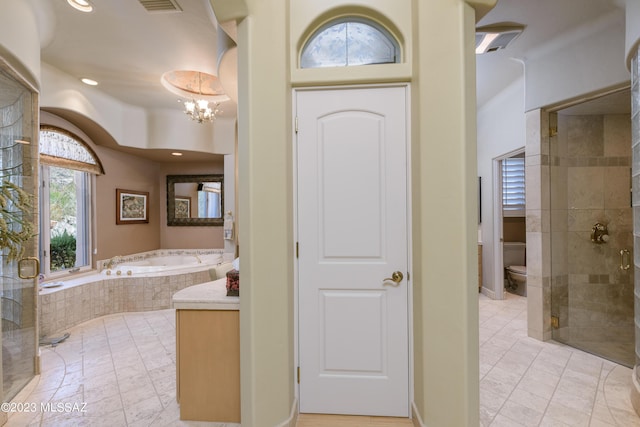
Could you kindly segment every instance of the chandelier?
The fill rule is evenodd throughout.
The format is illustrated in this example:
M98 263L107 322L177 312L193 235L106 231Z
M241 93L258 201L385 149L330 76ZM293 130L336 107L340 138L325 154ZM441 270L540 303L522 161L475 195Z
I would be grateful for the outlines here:
M184 112L188 115L190 119L196 121L197 123L210 122L215 119L217 114L221 112L219 107L220 103L214 103L212 107L206 99L192 99L184 102L185 109Z
M215 119L217 114L221 112L219 107L220 103L216 101L211 107L208 100L204 99L193 99L184 102L185 112L189 117L192 120L196 121L197 123L210 122ZM202 92L201 73L197 71L198 93L202 97Z

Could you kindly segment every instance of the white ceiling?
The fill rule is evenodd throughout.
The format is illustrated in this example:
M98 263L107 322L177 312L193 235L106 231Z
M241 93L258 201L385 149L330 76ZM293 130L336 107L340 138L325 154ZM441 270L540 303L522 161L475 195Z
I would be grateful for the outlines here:
M609 14L618 12L625 9L620 0L498 0L496 7L492 10L478 23L478 27L508 22L521 24L525 26L524 32L505 49L477 56L477 103L481 106L516 79L523 75L523 60L543 50L550 49L571 35L585 31L597 21L605 18Z
M164 72L176 70L194 70L217 75L217 32L215 19L208 0L177 0L183 12L149 12L136 0L92 0L94 11L90 13L82 13L70 7L65 0L31 0L37 2L37 8L45 20L55 23L45 37L41 55L42 61L78 78L87 77L98 81L100 90L128 104L151 108L181 108L177 101L177 96L167 91L161 84L160 79Z
M184 11L177 13L150 13L136 0L92 0L95 10L90 13L81 13L68 6L66 0L28 0L36 5L43 34L42 61L78 78L89 77L99 82L98 89L128 104L149 108L183 108L177 101L177 96L170 93L160 84L160 77L164 72L174 70L197 70L217 75L217 27L209 0L175 0ZM544 49L567 34L589 25L622 7L621 0L498 0L497 6L479 22L478 26L507 22L525 25L525 30L507 49L477 56L477 81L478 105L481 105L523 74L523 66L519 61L539 49ZM222 105L227 115L231 109L235 114L235 103L228 106Z

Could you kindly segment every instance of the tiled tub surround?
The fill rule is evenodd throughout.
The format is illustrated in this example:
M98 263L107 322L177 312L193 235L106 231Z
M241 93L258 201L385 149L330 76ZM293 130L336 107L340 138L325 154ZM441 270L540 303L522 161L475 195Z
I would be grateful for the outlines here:
M211 264L215 265L223 261L228 262L233 260L233 254L224 253L224 249L174 249L172 250L158 250L123 256L117 256L110 259L97 261L97 267L99 272L104 272L108 271L107 265L113 260L113 270L117 270L121 267L130 265L135 266L157 265L168 266L171 270L176 264L183 263L191 265L204 264L201 267ZM173 257L176 261L170 261Z
M137 312L170 308L172 295L178 291L193 285L210 281L209 269L213 266L205 263L185 269L134 276L94 274L63 280L64 286L39 290L39 305L40 337L49 337L88 320L109 314L124 312ZM118 259L118 264L128 264L155 257L182 256L189 254L196 254L201 257L220 254L220 261L229 259L222 249L208 250L162 250L127 256ZM109 260L98 262L99 267L106 266Z

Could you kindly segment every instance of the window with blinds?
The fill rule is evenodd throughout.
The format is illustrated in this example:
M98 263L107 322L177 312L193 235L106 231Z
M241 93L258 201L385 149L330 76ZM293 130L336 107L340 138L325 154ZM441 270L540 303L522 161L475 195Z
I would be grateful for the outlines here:
M515 157L502 160L502 181L503 213L504 216L525 216L525 161L524 157Z

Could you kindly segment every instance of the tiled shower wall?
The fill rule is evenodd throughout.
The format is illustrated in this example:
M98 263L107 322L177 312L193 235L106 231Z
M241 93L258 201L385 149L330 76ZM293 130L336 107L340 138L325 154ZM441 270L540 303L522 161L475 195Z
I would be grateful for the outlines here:
M551 279L551 314L559 317L559 328L554 333L554 339L597 353L626 364L633 363L630 344L634 339L633 316L633 268L621 269L621 262L626 264L632 260L625 254L622 260L620 250L633 250L631 197L630 192L631 136L629 115L557 115L557 138L552 139L550 146ZM591 241L592 228L597 223L607 224L610 240L602 245Z
M550 323L550 278L551 264L549 189L549 114L541 110L533 110L526 113L525 181L526 189L526 235L527 249L526 254L527 276L527 323L528 335L539 340L546 340L551 339Z

